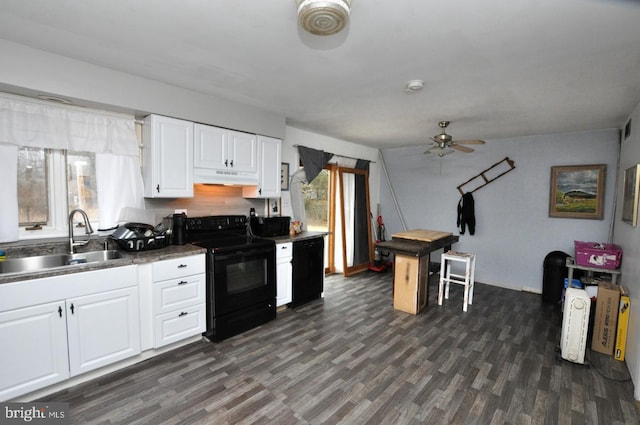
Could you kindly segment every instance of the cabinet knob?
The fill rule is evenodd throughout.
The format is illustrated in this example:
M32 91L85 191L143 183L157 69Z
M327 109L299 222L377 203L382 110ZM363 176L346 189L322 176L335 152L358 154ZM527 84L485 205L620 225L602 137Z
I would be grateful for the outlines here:
M188 312L181 312L178 316L178 317L182 317L188 314Z
M75 307L73 303L72 303L70 307L71 313L74 314Z
M233 169L233 167L234 163L233 165L233 160L230 161L230 165Z
M185 264L181 264L176 267L180 268L185 268L188 266Z
M228 167L228 160L225 160L224 165L225 163L225 167Z
M179 281L178 284L179 285L187 284L188 282L183 280L181 281Z
M159 183L156 187L156 191L159 193Z
M60 317L62 317L62 310L61 306L59 306L58 311Z

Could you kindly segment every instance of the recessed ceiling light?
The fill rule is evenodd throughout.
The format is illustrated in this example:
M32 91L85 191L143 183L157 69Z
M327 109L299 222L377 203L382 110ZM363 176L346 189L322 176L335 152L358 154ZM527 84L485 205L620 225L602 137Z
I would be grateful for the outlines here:
M68 99L60 97L49 95L37 95L37 98L43 100L66 104L72 104L72 101Z
M407 92L412 93L417 92L422 90L424 86L424 81L420 80L410 80L407 84L405 90Z

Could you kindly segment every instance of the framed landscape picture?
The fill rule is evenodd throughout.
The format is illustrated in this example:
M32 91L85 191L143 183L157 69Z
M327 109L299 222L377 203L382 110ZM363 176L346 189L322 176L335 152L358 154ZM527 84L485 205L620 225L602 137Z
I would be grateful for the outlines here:
M604 197L606 173L606 164L598 164L596 165L560 166L551 167L551 176L549 202L549 216L561 218L604 219Z
M637 225L638 215L638 200L640 185L640 165L635 165L626 169L624 175L623 198L622 221L629 223L634 227Z

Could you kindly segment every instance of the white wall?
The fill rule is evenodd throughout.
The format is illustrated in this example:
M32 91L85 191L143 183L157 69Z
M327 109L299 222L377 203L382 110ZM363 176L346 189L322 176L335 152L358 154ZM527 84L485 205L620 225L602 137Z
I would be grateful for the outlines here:
M621 143L620 175L618 185L620 195L618 199L614 232L614 242L622 247L623 251L621 283L628 288L630 293L631 305L627 347L625 359L635 385L635 398L640 401L640 278L640 226L634 227L627 223L621 221L622 210L624 170L640 162L640 104L631 115L632 123L631 135Z
M285 131L285 117L279 114L243 104L207 95L89 64L6 41L0 39L0 55L2 62L0 69L0 91L33 96L42 93L69 98L79 105L141 115L154 113L283 139Z
M618 138L618 130L603 130L593 132L536 136L487 141L486 145L476 147L476 152L471 154L456 152L442 158L422 154L427 146L383 150L384 159L403 215L409 230L419 228L448 231L458 234L456 223L457 205L461 196L456 187L507 156L515 162L515 169L474 193L477 226L475 235L463 234L454 249L477 253L476 278L479 282L515 289L541 292L544 256L557 249L574 256L573 240L607 241L611 222L616 169ZM607 163L607 174L604 220L565 219L548 217L550 166L596 164ZM383 176L381 187L381 203L388 237L394 232L403 230L392 202L388 186Z

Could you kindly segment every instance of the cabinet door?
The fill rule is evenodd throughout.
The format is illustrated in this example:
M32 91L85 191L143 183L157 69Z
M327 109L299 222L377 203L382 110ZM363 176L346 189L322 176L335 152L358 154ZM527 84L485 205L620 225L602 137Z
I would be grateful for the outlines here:
M230 139L229 148L229 169L234 171L243 172L257 172L257 140L256 135L234 131L230 131L229 134Z
M69 369L67 349L67 337L65 303L61 301L0 313L0 339L2 346L0 353L0 401L10 399L64 380L69 377Z
M146 118L143 130L144 145L143 156L143 172L146 197L170 198L181 197L193 197L193 123L186 121L153 115Z
M281 196L281 140L264 137L259 137L259 158L258 187L260 197L272 198Z
M243 197L250 198L277 198L281 196L281 140L262 136L258 136L258 182L257 186L247 186L243 187Z
M278 307L292 302L292 270L291 257L287 258L289 259L279 260L276 265L277 283L276 306Z
M138 291L137 287L126 288L67 300L67 312L69 355L69 365L72 376L98 368L135 355L140 353L140 341Z
M199 124L195 124L194 149L194 167L218 170L226 170L229 165L229 130L216 127Z
M290 241L285 243L280 243L276 245L276 263L277 285L276 306L278 307L290 303L292 300L292 286L293 276L292 265L293 245Z

